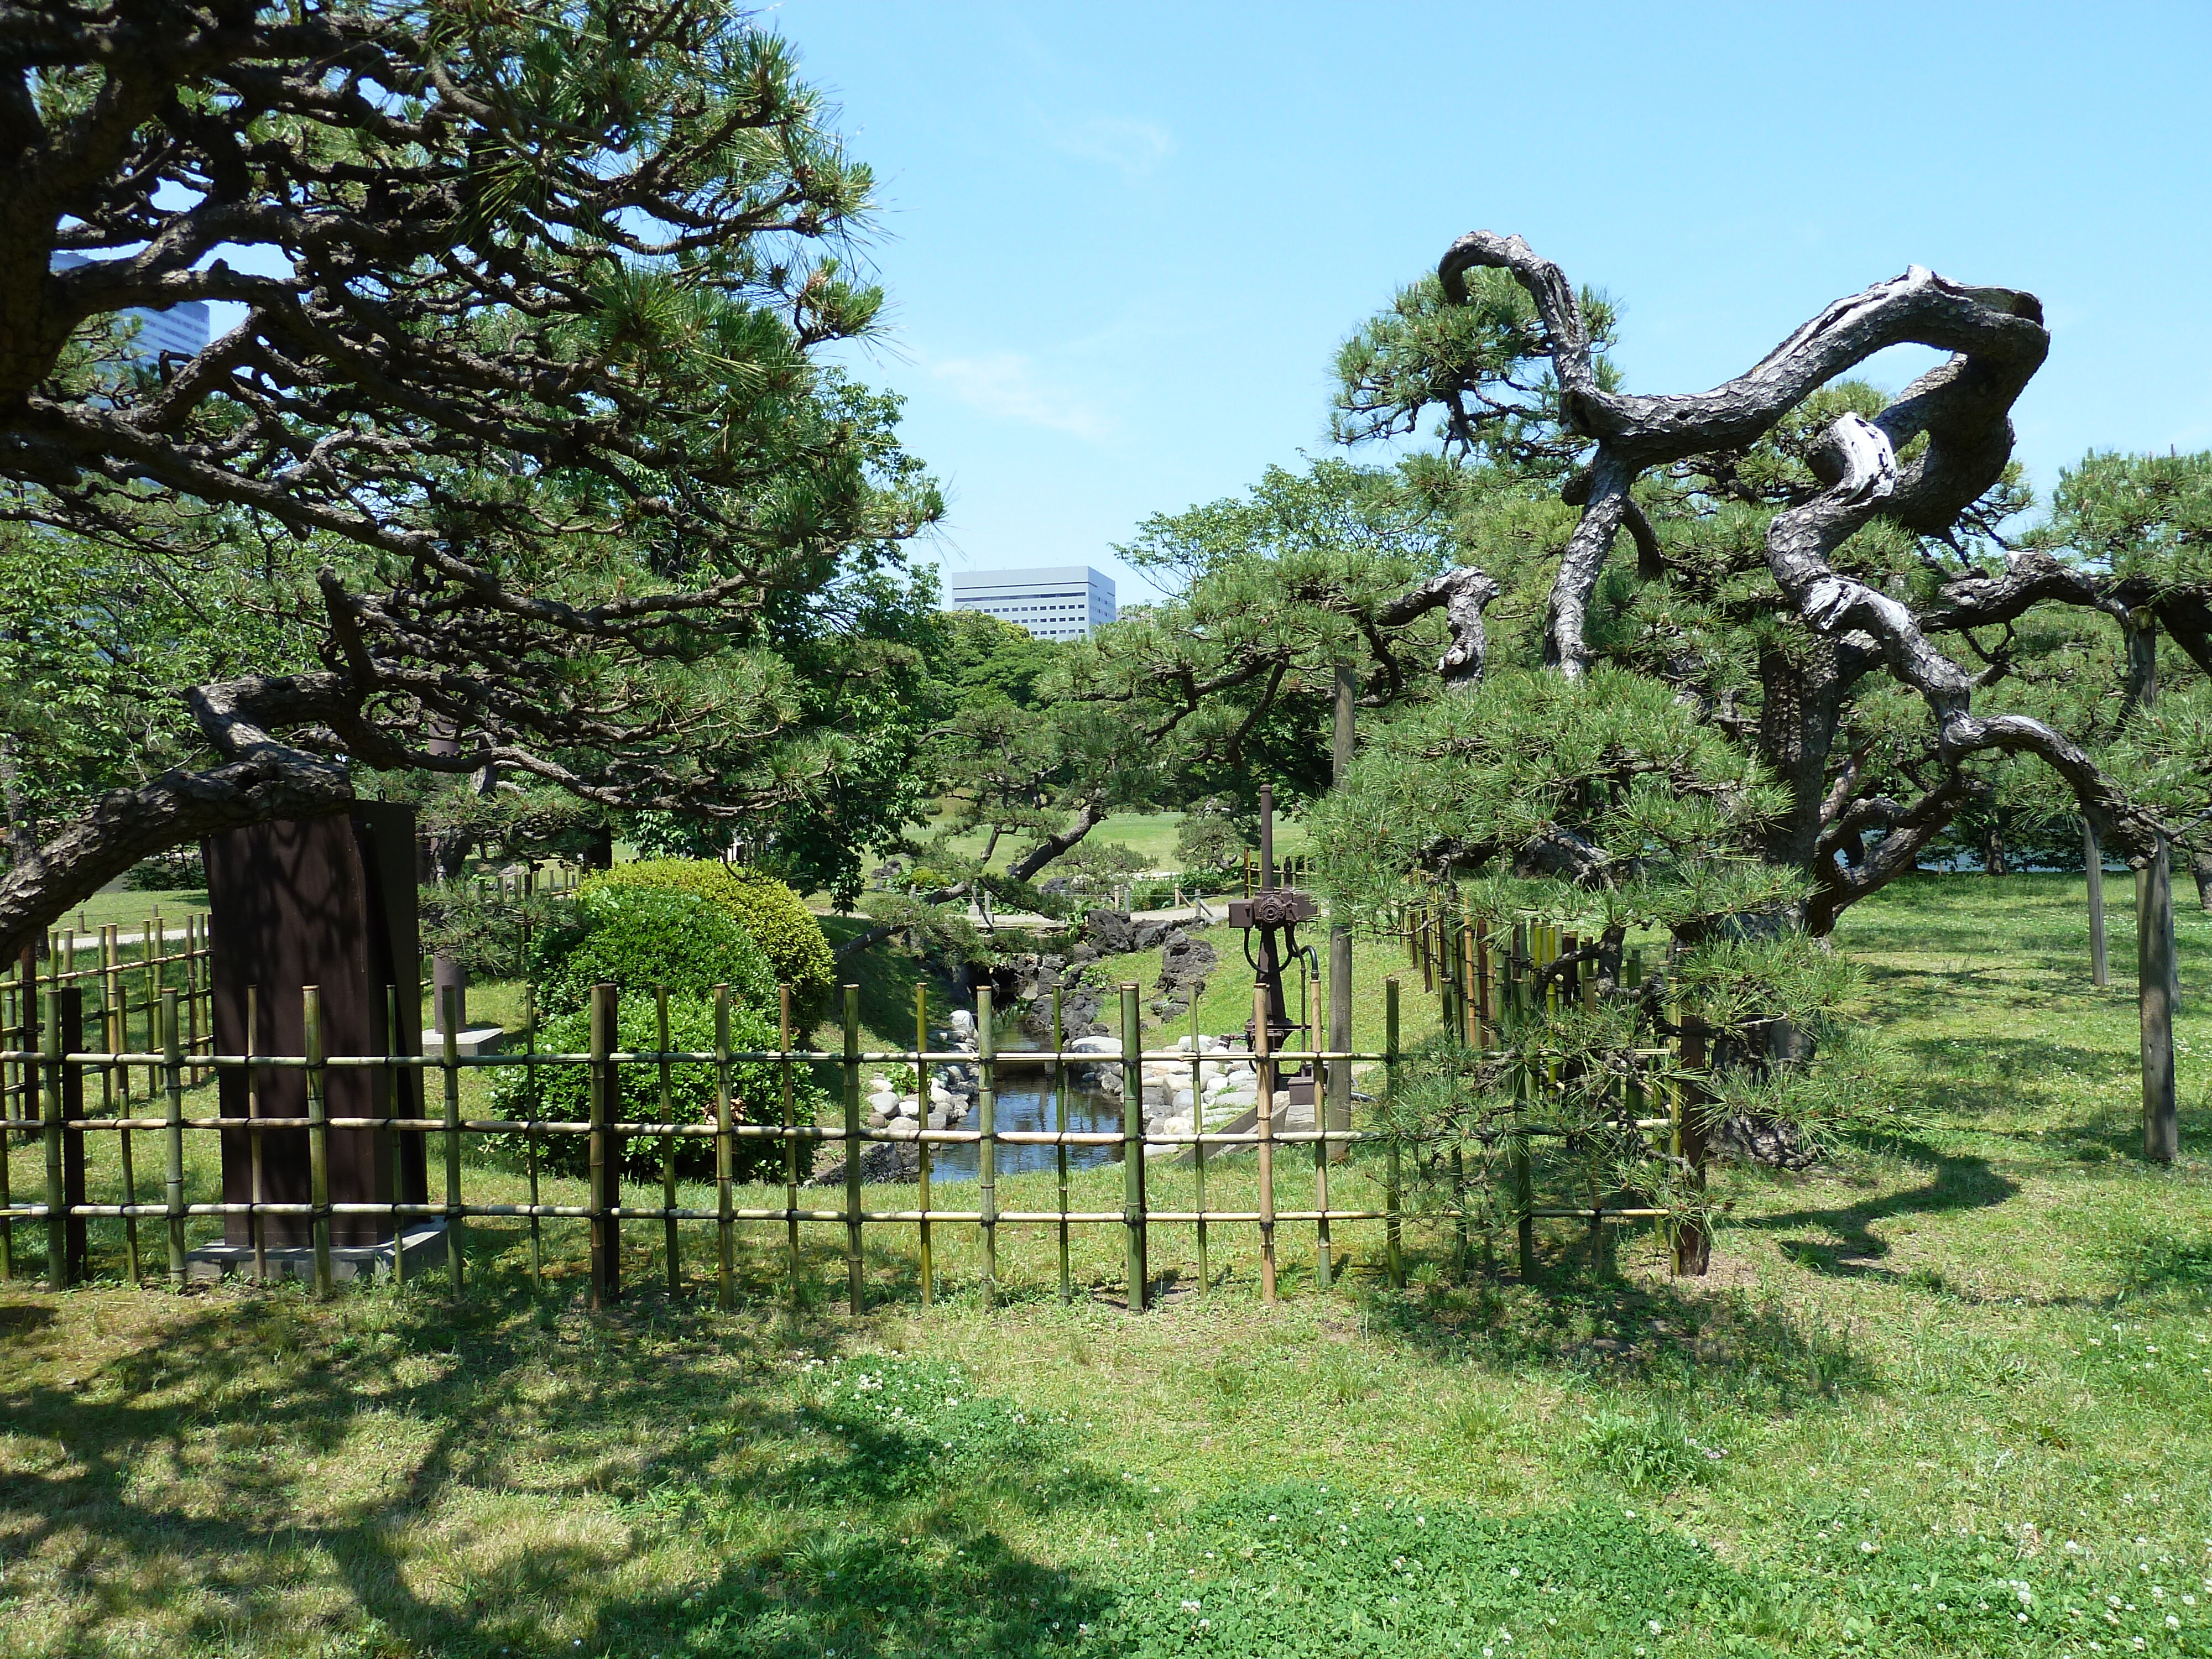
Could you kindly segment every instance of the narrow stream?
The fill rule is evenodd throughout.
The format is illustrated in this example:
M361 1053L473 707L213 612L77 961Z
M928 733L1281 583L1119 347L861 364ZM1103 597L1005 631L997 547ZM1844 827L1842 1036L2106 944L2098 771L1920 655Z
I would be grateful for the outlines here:
M1048 1063L1006 1065L1007 1056L1037 1052L1044 1046L1026 1035L1011 1018L1001 1023L995 1118L999 1132L1050 1132L1060 1129ZM1067 1133L1119 1133L1123 1126L1120 1099L1076 1087L1072 1081L1062 1082ZM975 1180L980 1170L981 1144L961 1144L932 1148L932 1183ZM1048 1145L999 1145L995 1169L1002 1175L1055 1167L1055 1149ZM1112 1146L1079 1146L1067 1148L1071 1171L1121 1161L1123 1150L1118 1143ZM970 1130L980 1128L977 1109L972 1107L955 1127Z

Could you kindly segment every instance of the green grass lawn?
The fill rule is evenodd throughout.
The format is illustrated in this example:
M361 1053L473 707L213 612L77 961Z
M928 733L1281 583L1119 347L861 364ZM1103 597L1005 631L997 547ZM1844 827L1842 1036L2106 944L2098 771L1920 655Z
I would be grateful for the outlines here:
M0 1644L12 1655L2074 1655L2212 1652L2212 923L2183 913L2182 1163L2141 1164L2126 882L2112 883L2114 986L2088 988L2078 880L1963 877L1906 882L1849 915L1838 941L1867 971L1866 1017L1890 1034L1889 1081L1925 1127L1903 1139L1843 1146L1810 1174L1722 1173L1729 1218L1708 1281L1669 1281L1656 1239L1630 1232L1601 1275L1571 1228L1549 1231L1535 1280L1453 1279L1447 1237L1410 1227L1411 1289L1387 1289L1374 1226L1338 1226L1336 1289L1317 1291L1312 1227L1283 1227L1284 1301L1261 1305L1252 1228L1216 1225L1201 1295L1191 1228L1152 1229L1164 1304L1140 1318L1121 1307L1121 1229L1074 1228L1073 1305L1060 1305L1054 1229L1003 1228L1000 1306L982 1307L974 1227L939 1224L937 1305L921 1306L911 1225L868 1230L869 1313L842 1312L842 1228L804 1231L799 1306L789 1306L781 1224L741 1228L738 1312L714 1310L708 1227L686 1233L682 1293L667 1292L656 1223L626 1230L630 1296L604 1316L584 1310L578 1224L544 1224L545 1283L532 1286L521 1223L473 1226L468 1297L450 1303L442 1275L316 1304L297 1291L125 1290L112 1224L94 1228L101 1284L56 1298L21 1284L0 1291ZM1118 1209L1119 1169L1075 1176L1076 1208ZM1211 1204L1249 1202L1248 1159L1213 1170ZM1331 1173L1337 1201L1366 1202L1376 1173L1359 1160ZM1049 1172L1002 1182L1002 1206L1048 1207ZM1242 998L1233 937L1203 1016ZM43 1166L34 1142L12 1149L15 1190L36 1190ZM515 1192L512 1173L471 1167L471 1196ZM1314 1172L1292 1158L1279 1202L1304 1206ZM1361 968L1364 1032L1375 975L1403 966L1370 949ZM1156 1192L1188 1192L1190 1172L1153 1169ZM214 1163L196 1146L188 1183L209 1190ZM896 969L884 967L873 1004L897 1006Z
M1146 860L1147 869L1179 869L1182 861L1175 848L1182 813L1171 811L1150 813L1119 812L1110 815L1091 831L1086 840L1095 843L1120 842ZM1308 839L1304 824L1279 820L1276 836L1277 853L1284 858L1301 854L1307 849ZM1002 869L1024 848L1020 837L1002 836L989 867ZM976 832L953 839L952 848L967 856L979 855L988 842L988 832ZM931 833L930 825L913 825L913 833L921 836ZM1042 876L1052 875L1049 866Z

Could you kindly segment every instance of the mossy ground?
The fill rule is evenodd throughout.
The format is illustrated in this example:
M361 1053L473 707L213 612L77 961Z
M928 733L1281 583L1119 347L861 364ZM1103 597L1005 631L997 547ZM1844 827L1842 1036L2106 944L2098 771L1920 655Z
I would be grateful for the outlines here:
M1147 1317L1121 1308L1119 1227L1073 1229L1073 1304L1061 1305L1052 1228L1004 1228L1001 1304L982 1308L973 1227L939 1226L937 1304L921 1306L911 1225L869 1229L869 1313L842 1312L842 1229L809 1227L793 1308L780 1224L742 1229L738 1312L714 1310L708 1228L686 1234L684 1290L666 1292L654 1224L629 1229L630 1296L611 1313L586 1312L575 1224L545 1224L546 1279L532 1286L521 1223L472 1227L469 1295L452 1304L441 1275L316 1304L298 1291L167 1293L122 1287L113 1227L94 1229L100 1283L57 1298L21 1284L0 1291L0 1643L9 1654L907 1654L2074 1655L2212 1651L2212 926L2182 916L2184 1159L2169 1170L2139 1163L2129 915L2115 882L2115 985L2088 988L2077 881L1951 878L1906 883L1850 915L1839 941L1868 970L1868 1016L1891 1035L1893 1080L1927 1126L1910 1138L1845 1146L1809 1175L1724 1174L1733 1207L1710 1281L1669 1281L1650 1235L1624 1237L1612 1273L1594 1273L1574 1230L1549 1231L1535 1280L1453 1279L1448 1237L1412 1229L1413 1286L1387 1289L1373 1226L1340 1227L1336 1288L1317 1291L1311 1228L1284 1227L1285 1300L1260 1305L1251 1229L1217 1226L1201 1297L1189 1229L1155 1228L1152 1258L1169 1294ZM1078 1208L1118 1209L1119 1169L1075 1176ZM1004 1182L1003 1206L1051 1203L1050 1172ZM1238 1203L1249 1165L1217 1169L1214 1202ZM17 1192L41 1180L36 1145L12 1150ZM512 1192L513 1174L471 1167L471 1195Z

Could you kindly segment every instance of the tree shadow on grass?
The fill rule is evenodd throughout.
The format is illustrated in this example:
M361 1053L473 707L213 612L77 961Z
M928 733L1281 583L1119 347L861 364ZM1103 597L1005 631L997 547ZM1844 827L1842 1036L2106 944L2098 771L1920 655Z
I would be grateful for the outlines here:
M1678 1395L1705 1395L1760 1413L1787 1412L1873 1385L1875 1369L1842 1331L1820 1327L1773 1299L1755 1300L1739 1291L1711 1288L1698 1279L1637 1279L1561 1259L1528 1284L1510 1279L1455 1285L1432 1279L1403 1293L1383 1292L1374 1303L1374 1324L1410 1348L1436 1359L1572 1376L1601 1385L1631 1385Z
M1788 1210L1740 1217L1734 1224L1747 1231L1777 1233L1801 1229L1820 1229L1829 1236L1826 1242L1797 1239L1782 1241L1781 1249L1801 1266L1835 1276L1899 1278L1893 1271L1878 1265L1891 1247L1872 1230L1875 1224L1900 1217L1994 1207L2018 1194L2019 1184L1994 1170L1984 1157L1945 1153L1920 1141L1888 1139L1880 1142L1880 1151L1930 1170L1930 1178L1919 1185L1834 1206Z
M0 1518L18 1567L57 1564L57 1649L94 1649L124 1628L234 1652L338 1633L437 1653L641 1653L726 1650L765 1653L1054 1652L1103 1601L1103 1590L1023 1555L994 1529L994 1517L1117 1502L1110 1481L1027 1443L975 1442L941 1463L918 1436L825 1419L793 1352L833 1347L848 1331L829 1323L742 1324L643 1290L604 1319L585 1316L569 1297L531 1295L512 1274L480 1272L459 1305L435 1286L349 1295L320 1307L295 1292L207 1296L159 1304L137 1329L85 1298L40 1330L0 1313L16 1362L0 1399L19 1450L0 1477ZM658 1551L678 1564L643 1571L639 1558ZM640 1593L641 1578L682 1584Z

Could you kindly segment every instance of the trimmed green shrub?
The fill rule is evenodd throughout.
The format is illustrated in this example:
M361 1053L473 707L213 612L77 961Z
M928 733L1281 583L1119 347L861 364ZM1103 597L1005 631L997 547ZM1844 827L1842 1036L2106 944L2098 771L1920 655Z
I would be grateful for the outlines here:
M802 1003L827 993L835 982L834 958L820 925L793 888L765 872L709 860L655 859L617 865L586 878L583 888L662 889L691 894L715 906L744 928L765 954L778 983L788 987Z
M710 1061L672 1062L669 1066L670 1115L661 1116L659 1066L649 1061L621 1065L621 1119L712 1124L715 1117L716 1067ZM590 1067L573 1064L496 1068L493 1093L495 1110L501 1118L580 1121L589 1118ZM781 1122L781 1066L774 1060L732 1064L732 1122ZM669 1052L713 1053L715 1013L710 1001L672 996L669 1004ZM616 1047L631 1052L659 1052L656 1003L650 994L624 994L618 1006ZM734 1174L738 1180L781 1178L785 1169L783 1144L758 1138L734 1139ZM563 1133L538 1138L539 1167L547 1173L581 1176L588 1170L588 1136ZM549 1020L539 1030L536 1046L540 1053L585 1053L590 1047L589 1010L577 1010ZM732 1000L729 1044L733 1050L769 1050L777 1048L776 1030L767 1015ZM620 1163L625 1179L657 1180L661 1170L664 1142L656 1136L628 1139ZM680 1136L676 1142L678 1174L685 1180L711 1180L716 1172L713 1139ZM828 1097L802 1065L793 1066L795 1122L814 1123L828 1105ZM525 1135L509 1133L483 1137L494 1155L519 1163L524 1156Z
M592 985L610 981L631 994L649 996L654 986L665 986L672 998L709 1002L715 984L729 983L735 1000L766 1011L776 1004L776 980L768 958L747 932L723 911L696 896L662 888L611 886L580 892L562 927L542 936L537 957L538 1007L542 1016L559 1016L586 1009Z

